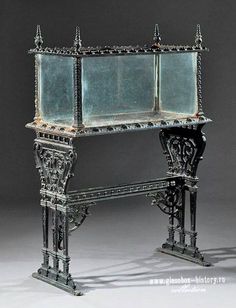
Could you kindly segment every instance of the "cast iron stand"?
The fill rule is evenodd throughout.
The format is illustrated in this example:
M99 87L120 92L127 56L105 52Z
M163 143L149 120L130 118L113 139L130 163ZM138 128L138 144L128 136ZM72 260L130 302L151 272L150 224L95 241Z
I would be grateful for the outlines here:
M35 278L40 279L75 295L82 295L81 287L73 280L69 271L68 236L81 225L89 214L90 205L95 205L98 201L145 194L151 199L151 204L159 207L163 212L169 216L168 237L160 251L208 267L210 263L206 262L196 246L196 211L197 185L198 179L195 174L205 148L206 140L202 130L203 124L179 127L163 128L160 132L160 139L168 164L168 174L166 178L104 188L91 188L86 190L68 191L67 187L75 166L77 158L76 149L74 145L74 137L68 137L45 133L43 129L37 132L34 148L35 158L41 181L41 195L43 238L43 262L37 273L32 274ZM185 200L188 193L190 194L190 220L191 226L190 230L185 230ZM190 236L190 241L186 243L186 236ZM49 237L51 227L52 238Z

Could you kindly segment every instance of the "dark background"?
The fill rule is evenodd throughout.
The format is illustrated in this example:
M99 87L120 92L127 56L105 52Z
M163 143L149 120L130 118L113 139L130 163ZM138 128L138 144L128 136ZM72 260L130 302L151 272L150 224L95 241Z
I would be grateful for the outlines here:
M44 46L72 46L76 24L80 26L84 46L144 44L152 40L155 22L159 24L163 43L186 44L194 43L196 24L200 22L203 38L203 44L210 48L210 52L203 55L203 105L205 113L214 122L205 126L208 141L203 162L199 165L200 189L199 199L212 203L220 201L224 210L224 205L234 199L235 175L235 95L235 44L236 38L234 32L236 25L235 10L236 4L233 0L219 1L215 0L193 1L188 0L170 1L118 1L110 0L90 1L76 1L72 0L64 1L0 0L0 34L1 72L0 76L1 152L1 186L0 193L1 207L18 208L20 204L30 211L37 207L36 202L39 198L39 178L34 166L32 148L34 132L24 128L25 124L32 121L34 114L34 61L32 56L27 54L27 50L34 46L35 26L40 23L44 40ZM79 179L81 186L88 186L128 182L132 180L142 180L162 175L165 177L166 163L161 152L158 137L158 130L154 131L82 138L79 156Z

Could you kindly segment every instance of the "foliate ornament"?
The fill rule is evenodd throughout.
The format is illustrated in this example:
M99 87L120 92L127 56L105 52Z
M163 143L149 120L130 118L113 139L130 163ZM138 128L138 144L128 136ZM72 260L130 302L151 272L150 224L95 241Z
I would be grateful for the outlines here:
M163 129L160 133L160 138L163 149L167 159L169 171L172 174L177 174L182 176L186 176L195 177L199 161L202 159L202 155L205 148L206 141L205 136L201 131L201 125L196 129L185 129L181 128Z
M151 206L158 206L162 212L169 215L177 220L177 228L179 225L179 212L181 208L182 202L182 192L181 187L177 186L173 187L168 187L166 190L154 193L149 194L148 196L152 198Z
M90 206L95 204L94 202L90 202L92 203L82 204L83 205L70 206L70 213L68 214L69 224L69 233L73 232L74 231L80 227L88 215L90 215L89 208Z
M193 158L194 158L196 145L193 140L186 138L178 136L173 136L169 139L168 146L169 150L171 154L172 162L172 171L178 173L182 174L186 173L188 175L190 172L189 167L191 167Z
M73 149L71 149L68 151L62 151L55 149L50 149L43 146L37 141L34 146L35 159L36 163L36 168L39 170L42 188L49 191L61 194L65 193L66 188L69 178L73 176L73 170L74 164L76 160L77 155Z

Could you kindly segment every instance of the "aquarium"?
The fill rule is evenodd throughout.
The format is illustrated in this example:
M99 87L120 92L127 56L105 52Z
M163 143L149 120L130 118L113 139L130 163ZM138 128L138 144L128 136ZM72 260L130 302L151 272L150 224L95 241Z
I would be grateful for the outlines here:
M149 53L145 54L99 55L83 56L79 57L47 54L36 54L37 72L38 85L37 89L39 116L43 122L65 126L72 126L76 124L86 127L96 127L108 125L165 120L191 117L196 115L198 111L197 84L197 52Z

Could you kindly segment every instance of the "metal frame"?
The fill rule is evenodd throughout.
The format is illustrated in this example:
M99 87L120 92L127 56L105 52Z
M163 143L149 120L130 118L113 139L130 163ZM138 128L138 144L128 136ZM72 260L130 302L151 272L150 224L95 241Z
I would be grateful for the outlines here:
M206 139L201 127L210 120L203 115L201 89L201 59L199 51L207 50L201 46L202 38L199 25L197 29L195 47L166 46L160 45L159 27L155 26L154 43L151 47L132 47L127 48L119 47L99 49L81 47L80 31L77 27L74 46L69 49L42 49L43 40L41 34L40 27L38 27L35 39L36 48L30 51L34 53L71 55L75 57L75 77L77 82L80 75L81 64L80 66L81 56L90 56L112 54L179 52L198 51L197 64L198 62L197 78L199 114L193 118L176 119L165 121L134 123L100 127L85 128L81 126L81 107L79 103L81 99L81 93L78 86L75 92L75 116L74 127L70 128L42 123L39 118L37 93L38 89L38 68L36 62L35 99L36 113L34 122L26 126L35 130L37 136L35 140L34 149L36 167L39 171L41 183L42 226L43 230L43 264L32 276L62 289L75 295L82 295L82 286L77 285L70 274L69 267L70 259L69 255L68 236L81 226L90 213L90 208L100 201L108 200L130 196L146 195L152 205L157 207L169 217L168 238L159 251L205 266L209 266L196 245L197 234L196 229L197 172L197 168L205 148ZM168 177L130 184L107 187L97 187L84 190L70 191L68 185L70 178L74 176L74 171L77 158L77 150L73 142L79 137L91 135L141 130L155 128L161 128L160 135L161 144L168 163ZM190 230L186 230L186 219L185 214L187 205L190 207ZM186 194L190 194L190 203L186 203ZM50 236L49 229L53 230Z
M89 47L83 47L80 35L80 31L77 26L73 47L67 48L66 47L60 48L56 47L52 48L47 47L43 48L43 41L40 28L38 25L35 40L36 48L28 50L30 54L39 54L52 55L69 56L74 58L74 85L75 89L74 98L74 122L72 127L47 123L40 119L38 89L38 68L37 59L35 62L35 115L34 122L27 124L27 127L39 131L43 128L47 133L60 134L62 133L72 137L83 136L121 132L133 131L154 128L160 128L180 126L192 124L202 124L212 121L205 117L202 108L201 79L201 53L209 49L202 46L202 37L199 24L197 27L195 38L195 45L192 46L160 45L161 40L158 26L156 24L153 39L154 43L143 46L121 46ZM152 54L175 53L184 53L188 52L197 52L197 85L198 113L194 116L180 118L179 116L168 120L156 119L158 120L132 123L123 123L115 125L107 125L96 127L84 127L82 121L81 76L81 61L83 57L128 55L130 56L138 54Z
M76 129L83 128L82 121L82 110L81 85L81 58L76 58L75 56L74 61L74 85L75 89L74 102L74 120L73 127Z
M41 198L43 233L43 262L37 273L33 273L34 277L49 283L75 295L82 295L82 286L78 286L73 280L69 272L68 235L80 227L90 213L89 209L100 201L109 200L128 196L145 195L149 198L152 205L160 208L162 212L169 215L168 238L159 251L179 257L204 266L209 266L196 246L196 208L197 186L198 179L196 175L198 164L202 157L206 141L205 137L201 130L203 125L183 127L174 127L160 130L160 139L168 164L168 176L164 178L129 184L109 187L99 187L75 191L68 191L68 183L73 174L77 158L77 153L73 143L74 138L61 137L58 141L58 136L54 135L54 139L49 135L41 137L40 133L37 134L34 147L36 166L39 171L41 182ZM185 230L185 201L187 192L190 194L190 214L191 230ZM49 234L48 230L51 225L52 231L51 248L49 248ZM190 239L189 244L185 241L187 235ZM179 239L175 240L178 232Z

